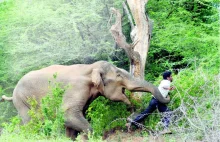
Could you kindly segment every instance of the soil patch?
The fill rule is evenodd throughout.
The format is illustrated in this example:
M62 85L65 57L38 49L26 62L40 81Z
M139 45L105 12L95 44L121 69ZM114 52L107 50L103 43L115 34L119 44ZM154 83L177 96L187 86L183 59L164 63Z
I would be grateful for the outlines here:
M148 134L143 135L141 131L142 130L131 131L133 132L128 132L120 130L118 130L116 131L108 134L105 140L107 142L165 142L164 138L162 137L164 136L158 136L158 137L147 135Z

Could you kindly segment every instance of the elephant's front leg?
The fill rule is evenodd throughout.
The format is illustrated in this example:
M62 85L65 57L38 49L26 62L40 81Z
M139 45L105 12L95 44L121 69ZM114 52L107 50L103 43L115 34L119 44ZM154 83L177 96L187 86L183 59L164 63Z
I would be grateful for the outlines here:
M66 128L66 136L70 138L74 141L76 139L77 135L79 132L75 130L71 129L73 128L66 127L65 130Z
M84 117L82 113L83 112L74 112L70 110L72 109L68 110L67 110L65 114L65 127L69 128L68 129L70 128L76 131L83 132L87 135L88 133L92 131L92 129L89 123ZM67 132L66 134L68 137L68 132L70 131L65 131Z

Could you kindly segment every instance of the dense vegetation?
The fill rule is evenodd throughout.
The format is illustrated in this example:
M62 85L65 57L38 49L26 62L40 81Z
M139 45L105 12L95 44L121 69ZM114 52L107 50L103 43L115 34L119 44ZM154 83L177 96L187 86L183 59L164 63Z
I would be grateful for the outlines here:
M160 76L163 71L170 69L175 73L173 83L177 89L171 93L172 102L168 105L174 112L173 122L171 127L175 133L181 135L185 139L190 138L195 140L214 141L220 140L219 132L220 128L220 123L219 119L220 115L219 80L220 76L219 71L220 66L219 53L219 9L218 0L150 0L146 6L146 12L153 21L154 25L153 30L146 68L145 79L157 85L162 78ZM35 0L33 1L9 0L0 3L0 96L4 95L11 96L14 87L19 79L26 73L32 70L41 68L53 64L63 64L67 65L77 63L90 63L100 60L106 60L113 63L119 67L124 68L128 70L128 60L123 51L116 47L109 31L108 31L111 23L109 9L111 6L116 7L122 10L121 0L85 0L81 1L77 0L55 0L52 2L48 0L40 1ZM59 115L46 119L43 125L32 121L31 126L35 126L35 128L19 127L19 118L13 118L17 113L11 102L0 103L0 123L4 123L0 128L4 128L4 132L0 138L0 140L8 140L8 134L12 132L16 135L19 134L20 139L31 139L29 140L49 138L58 139L58 135L64 137L63 133L58 127L62 127L62 119ZM125 129L125 120L131 113L129 107L122 103L118 102L113 102L102 97L100 97L92 103L87 112L87 118L91 122L94 132L90 138L99 137L106 131L114 129ZM146 119L144 123L147 128L152 129L156 132L160 130L160 115L157 112ZM139 100L132 100L135 107L136 112L142 111L148 104L151 94L146 94ZM123 20L123 31L129 41L130 25L127 17L124 13ZM54 94L63 94L58 86L54 86ZM39 115L45 115L52 110L45 110L46 106ZM45 107L47 104L48 98L45 98ZM37 115L32 114L33 117L39 119ZM65 137L58 141L66 141ZM35 135L31 138L28 134Z

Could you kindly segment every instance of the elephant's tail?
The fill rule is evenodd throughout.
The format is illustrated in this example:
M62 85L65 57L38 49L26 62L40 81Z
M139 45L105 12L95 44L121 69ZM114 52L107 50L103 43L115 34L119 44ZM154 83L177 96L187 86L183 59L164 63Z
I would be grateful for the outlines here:
M7 101L12 101L13 99L13 97L8 97L4 95L3 95L0 101L0 102Z

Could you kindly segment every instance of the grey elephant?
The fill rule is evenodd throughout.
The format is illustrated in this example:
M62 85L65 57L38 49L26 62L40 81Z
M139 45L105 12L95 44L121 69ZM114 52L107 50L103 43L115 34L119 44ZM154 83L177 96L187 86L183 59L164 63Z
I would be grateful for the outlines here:
M105 61L99 61L92 64L79 64L67 66L61 65L54 65L38 70L30 72L23 76L17 84L13 92L13 96L9 97L3 96L1 100L12 100L14 105L22 119L22 121L24 124L30 121L30 117L28 113L30 106L27 101L28 98L33 97L40 103L42 98L48 93L49 80L54 77L52 75L57 74L56 81L61 82L65 85L70 85L71 87L64 92L63 98L63 102L62 106L64 110L64 115L66 131L66 135L74 139L78 132L86 132L92 130L89 122L85 119L84 115L86 110L91 102L99 96L103 96L113 101L121 101L127 104L131 104L130 102L124 93L125 89L136 92L151 92L154 97L163 103L168 103L170 100L170 98L164 98L156 87L149 82L132 77L128 72L122 69L118 68L110 63Z

